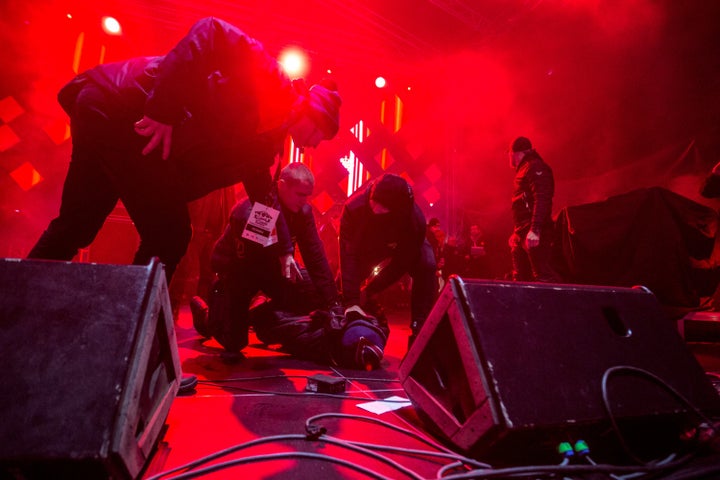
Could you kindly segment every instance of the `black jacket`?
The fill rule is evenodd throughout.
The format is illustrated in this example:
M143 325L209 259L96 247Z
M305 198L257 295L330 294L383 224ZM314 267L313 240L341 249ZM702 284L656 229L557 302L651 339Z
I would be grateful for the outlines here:
M75 98L85 82L93 82L109 93L111 105L107 105L106 112L121 121L134 122L146 115L154 120L174 126L170 161L176 166L188 200L199 198L214 190L235 184L272 165L276 154L281 152L286 129L285 123L297 97L288 78L275 59L266 53L261 44L232 25L215 18L207 18L197 22L183 39L164 57L141 57L122 62L101 65L81 74L60 91L58 98L63 107L70 115Z
M720 175L711 173L705 179L701 187L700 193L703 197L710 198L715 198L720 197Z
M512 198L512 208L515 233L530 229L539 233L545 227L552 225L552 200L554 193L554 182L552 170L533 149L525 155L517 167L514 182L515 187Z
M284 253L278 243L269 247L262 247L248 240L242 240L242 234L253 204L247 200L234 205L229 222L223 234L216 243L211 256L212 269L219 273L252 275L253 272L243 270L243 260L252 256L253 264L261 268L276 269L280 274L279 256ZM298 247L304 264L313 283L327 306L335 304L339 297L333 275L329 266L323 244L320 240L311 206L306 204L299 212L293 212L281 207L282 214L288 226L293 245Z
M386 259L390 259L377 276L373 277L366 287L366 292L371 295L382 291L401 278L419 257L421 248L425 240L426 224L425 216L417 205L413 203L412 211L399 216L393 213L374 215L369 205L370 187L357 191L346 201L341 218L340 227L340 260L343 298L345 305L359 304L361 285L369 273L366 267L375 265Z

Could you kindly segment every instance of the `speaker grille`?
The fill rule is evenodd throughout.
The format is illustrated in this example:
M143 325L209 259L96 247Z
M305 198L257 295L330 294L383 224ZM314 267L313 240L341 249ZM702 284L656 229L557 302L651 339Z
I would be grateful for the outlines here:
M180 367L165 276L161 265L154 262L147 266L102 265L61 262L4 260L0 262L0 349L3 353L5 387L0 390L0 438L14 440L0 443L0 465L52 469L60 467L77 472L105 471L118 478L137 475L157 439L179 384Z

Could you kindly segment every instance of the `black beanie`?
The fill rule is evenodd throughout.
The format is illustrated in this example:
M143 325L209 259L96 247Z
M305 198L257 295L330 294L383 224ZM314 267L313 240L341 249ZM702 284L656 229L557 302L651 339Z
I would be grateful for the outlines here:
M414 200L412 189L406 180L399 176L394 174L386 173L376 179L371 187L370 195L370 199L379 203L393 212L402 212L409 211L412 207Z
M334 82L324 79L323 81L310 87L307 93L307 113L315 122L323 133L325 139L330 140L336 135L339 129L339 110L342 102Z
M525 137L521 136L515 139L512 144L511 148L512 152L522 152L527 151L532 149L532 145L529 139Z

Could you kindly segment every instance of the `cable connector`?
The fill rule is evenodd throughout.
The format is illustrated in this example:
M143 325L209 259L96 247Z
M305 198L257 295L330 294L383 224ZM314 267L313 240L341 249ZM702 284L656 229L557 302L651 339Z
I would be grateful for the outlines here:
M575 452L574 452L572 444L569 442L560 442L562 443L558 444L557 450L560 455L564 458L569 458L573 457Z
M327 432L327 429L324 427L313 425L306 425L306 439L310 441L317 441L323 435Z
M573 447L576 454L581 456L585 456L589 454L590 453L590 449L588 445L583 439L576 441Z

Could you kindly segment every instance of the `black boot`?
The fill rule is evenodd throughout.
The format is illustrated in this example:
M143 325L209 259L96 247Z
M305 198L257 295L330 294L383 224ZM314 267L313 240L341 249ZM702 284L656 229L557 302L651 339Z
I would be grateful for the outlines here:
M206 338L210 338L211 336L208 325L208 319L209 309L207 304L200 296L195 296L190 300L190 305L193 321L193 326L197 333Z

